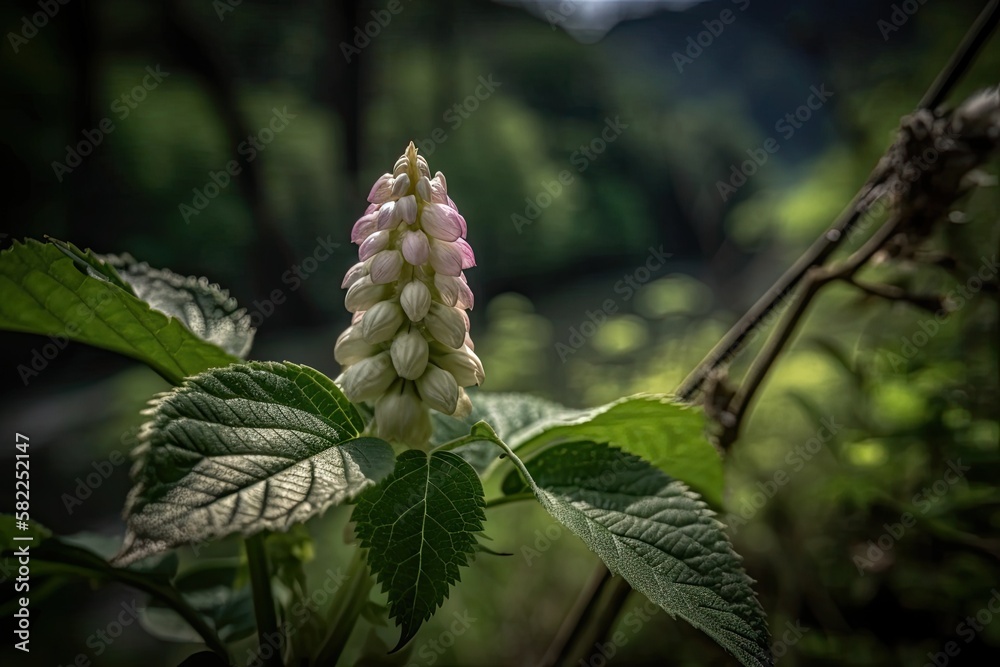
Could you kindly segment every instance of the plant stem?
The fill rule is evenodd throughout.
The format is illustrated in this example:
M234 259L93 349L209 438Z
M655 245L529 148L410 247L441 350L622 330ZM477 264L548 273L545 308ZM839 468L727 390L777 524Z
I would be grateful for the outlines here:
M74 574L87 578L98 577L109 582L122 583L138 590L142 591L171 608L191 626L205 642L206 646L224 660L227 665L233 664L225 645L200 614L188 604L176 589L162 585L150 579L145 575L122 568L112 568L109 564L106 570L98 570L91 566L66 562L51 562L46 564L58 571Z
M595 606L594 601L598 598L612 576L607 567L601 562L596 566L583 590L555 636L541 662L539 667L555 667L560 664L568 662L567 657L573 649L582 631L589 621Z
M245 543L251 582L260 654L263 655L264 646L280 646L281 642L271 584L271 571L266 549L266 533L259 533L246 539ZM269 659L264 662L269 667L282 667L283 660L278 650L273 650Z
M533 493L525 492L526 493L521 493L498 497L488 501L486 507L489 509L511 503L529 500L535 500L536 498Z
M328 623L330 630L312 663L319 667L332 667L337 664L355 626L373 584L362 557L361 550L356 549L349 568L349 579L346 585L339 589L331 604L331 613Z

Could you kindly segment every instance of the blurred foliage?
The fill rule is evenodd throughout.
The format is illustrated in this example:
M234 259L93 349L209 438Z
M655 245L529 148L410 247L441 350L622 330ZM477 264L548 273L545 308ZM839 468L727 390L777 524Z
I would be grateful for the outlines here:
M673 389L729 327L846 204L971 22L981 2L928 3L885 42L875 24L891 12L891 3L852 2L808 9L788 3L756 3L680 75L670 56L720 11L715 3L623 23L598 44L584 45L519 9L483 1L410 3L356 59L357 90L338 47L345 25L339 3L241 3L220 22L211 3L182 2L175 8L233 88L228 104L190 45L169 31L164 4L109 0L86 4L94 43L81 45L80 3L71 3L18 54L2 51L4 151L15 172L6 182L4 232L14 236L50 234L102 252L130 252L140 260L217 280L253 311L277 289L291 298L261 325L254 358L290 359L335 374L332 341L348 320L338 285L354 258L347 236L369 185L413 138L440 171L468 222L480 266L468 274L480 304L473 314L473 332L491 391L528 391L575 406L597 405L626 394ZM984 609L999 585L997 293L994 282L954 311L932 336L921 327L933 314L838 287L821 294L791 350L780 359L759 396L744 436L728 461L728 517L749 515L732 533L780 642L787 623L809 629L781 656L781 665L919 665L956 640L962 664L989 664L1000 652L1000 623L985 623L968 644L959 624ZM33 469L47 489L32 508L56 532L123 532L119 512L129 485L124 464L71 514L62 500L97 461L132 448L143 402L164 382L107 354L70 346L27 388L15 371L40 343L31 337L4 335L5 422L32 428ZM543 654L597 560L538 508L490 509L485 531L505 557L482 554L411 647L378 664L528 665ZM950 258L950 267L887 262L861 276L926 294L945 293L968 280L998 248L999 191L987 187L968 199L964 223L945 225L927 247ZM617 626L627 639L610 664L729 665L719 649L693 629L657 613L647 620L635 595ZM47 608L31 664L67 664L130 591L64 588L79 604ZM725 203L715 187L822 81L836 95ZM296 117L187 225L179 210L239 153L229 114L255 134L283 107ZM301 566L313 588L349 559L345 511L307 525L317 543ZM161 643L132 628L99 659L101 665L177 664L196 647ZM81 167L57 182L51 165L104 116L116 126ZM110 105L158 62L171 75L123 120ZM581 172L571 157L618 115L630 126ZM314 252L319 236L342 246L295 290L281 276ZM1000 50L993 41L951 99L996 82ZM673 257L627 298L615 287L661 245ZM575 178L520 232L512 222L565 169ZM465 117L445 116L492 74L502 84ZM572 353L557 352L598 313L609 298L615 306ZM353 641L391 643L395 631L364 621ZM181 557L184 564L238 553L228 541ZM1 25L16 26L35 6L25 2L0 9ZM835 434L805 458L824 421L838 425ZM474 620L453 643L447 638L456 614ZM734 361L734 377L745 369L763 336ZM957 460L970 468L956 485L945 474ZM907 512L916 520L898 539L891 535ZM259 168L258 192L252 191L248 167ZM359 7L360 22L380 3Z

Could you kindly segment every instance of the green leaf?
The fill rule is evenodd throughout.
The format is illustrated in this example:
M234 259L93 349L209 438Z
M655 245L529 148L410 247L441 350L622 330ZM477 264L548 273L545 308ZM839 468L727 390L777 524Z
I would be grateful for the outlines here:
M669 476L683 481L701 494L713 507L721 507L724 476L721 456L704 436L705 419L699 410L679 404L662 395L641 395L625 398L594 409L574 410L527 395L478 393L470 394L473 405L472 414L462 420L439 416L435 427L435 445L465 435L472 425L481 420L488 422L502 439L525 460L545 448L561 442L582 441L605 442L647 460ZM485 440L454 450L483 472L496 458L496 449Z
M0 329L67 338L120 353L146 363L172 383L179 384L184 378L211 368L227 365L238 360L215 345L199 338L180 321L154 309L115 280L115 271L89 253L85 253L68 244L57 245L30 240L23 244L18 242L0 254L0 291L4 296L0 301Z
M200 338L218 346L230 354L245 359L252 346L255 330L250 323L250 318L245 309L239 308L235 299L217 285L209 282L207 278L190 276L185 277L168 270L151 268L147 263L139 263L127 253L120 256L106 255L101 258L115 268L123 281L129 285L134 294L155 309L180 321Z
M353 497L393 471L393 449L379 439L358 437L364 425L354 407L330 379L314 369L289 363L254 362L215 369L188 379L183 385L157 398L147 413L152 416L141 431L133 477L135 483L127 502L128 533L116 563L126 563L176 546L218 539L234 534L248 536L263 530L285 530Z
M132 563L126 568L111 567L107 559L121 540L93 533L83 532L67 536L55 536L43 525L32 521L27 531L17 529L14 515L2 514L0 518L0 554L4 555L3 572L12 567L16 570L16 559L8 557L22 547L29 547L32 560L32 573L38 575L57 575L72 574L89 577L93 579L116 581L127 584L136 574L145 577L151 582L166 583L175 573L179 562L174 555L160 555Z
M543 507L598 554L612 572L622 575L630 585L672 615L680 616L715 640L747 666L773 665L766 619L753 590L752 585L714 513L682 483L671 478L638 457L606 445L589 442L573 442L551 447L524 465L510 452L518 467L504 482L505 491L518 492L527 483Z
M401 628L401 635L395 651L403 647L446 598L450 587L460 579L459 567L467 564L476 547L476 534L483 529L485 501L482 486L475 470L460 457L449 452L436 452L429 456L420 450L409 450L399 455L394 473L377 486L361 495L352 516L361 545L367 552L367 560L388 598L390 614Z

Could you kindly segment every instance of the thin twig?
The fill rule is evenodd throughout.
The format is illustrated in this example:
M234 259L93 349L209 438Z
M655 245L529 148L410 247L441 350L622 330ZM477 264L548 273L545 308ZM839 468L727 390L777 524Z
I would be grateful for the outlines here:
M895 234L902 222L900 215L893 215L863 245L840 264L830 268L810 267L802 286L778 327L769 338L765 346L755 358L739 389L732 399L727 410L733 419L725 427L718 444L727 451L737 437L749 404L766 375L792 336L817 291L826 284L837 279L849 279L882 248L885 243Z
M592 611L591 600L599 597L606 584L612 579L612 574L602 562L597 564L587 583L551 643L541 662L539 667L553 667L567 662L567 656L576 644L582 629L587 625L588 617Z
M860 281L853 277L844 280L849 284L866 293L887 300L904 302L932 313L938 313L944 306L942 295L928 294L916 294L894 285L879 283L869 283Z
M869 194L885 180L889 168L880 162L871 173L860 190L827 231L814 242L805 252L746 313L726 334L680 385L676 393L678 400L689 401L700 388L713 370L726 363L739 352L745 340L770 312L780 305L811 268L824 262L836 249L870 205ZM968 69L1000 19L1000 0L991 0L977 18L947 63L921 99L918 108L931 109L940 105Z

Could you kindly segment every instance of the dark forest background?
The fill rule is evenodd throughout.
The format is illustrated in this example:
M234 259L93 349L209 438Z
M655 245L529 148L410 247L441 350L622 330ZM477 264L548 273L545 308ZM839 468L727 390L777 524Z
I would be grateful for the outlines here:
M348 237L371 184L414 139L434 170L444 171L480 265L467 273L477 299L471 326L491 391L524 391L575 406L594 406L634 392L670 392L740 315L845 206L983 6L981 2L787 2L617 3L625 13L618 22L588 21L590 2L553 23L561 3L400 0L394 15L386 2L145 2L68 0L31 39L16 40L37 2L6 2L0 9L0 161L4 166L0 245L46 234L106 253L122 253L183 274L209 276L260 317L253 359L290 359L337 375L332 343L349 322L339 282L357 254ZM780 360L728 465L729 492L723 514L744 516L732 532L779 641L788 624L808 629L781 651L779 665L925 665L953 641L960 651L945 664L983 665L1000 655L999 609L998 314L995 259L992 278L930 335L925 311L833 289L818 302L792 350ZM47 340L0 333L0 422L33 438L33 516L58 532L120 536L129 465L119 463L83 503L66 505L80 478L130 451L147 397L169 387L151 371L109 353L71 344L50 359L34 359ZM486 530L509 558L480 557L416 643L415 652L391 664L520 665L538 661L596 561L572 536L538 549L550 520L520 508L492 510ZM67 665L83 652L98 666L176 665L194 646L163 643L133 625L98 657L88 638L138 593L74 584L56 591L37 614L32 655L3 664ZM950 271L921 264L876 269L879 279L935 294L961 287L997 253L999 196L993 187L978 190L930 244L954 260ZM620 626L629 639L609 664L731 665L705 635L660 613L642 624ZM318 542L312 571L317 577L344 557L345 510L308 524ZM994 36L950 102L1000 79L1000 41ZM771 137L781 146L725 199L718 187ZM436 638L463 612L477 619L455 645L420 656L421 637ZM779 122L822 87L834 94L789 133ZM240 171L194 216L197 195L235 159ZM599 154L581 160L579 151L617 119L621 129ZM392 18L359 50L355 40L374 13ZM98 135L102 140L68 172L67 149ZM724 26L690 61L677 58L708 27ZM800 451L823 428L837 431L814 455ZM908 511L917 523L872 552ZM277 109L288 123L262 144ZM670 258L643 274L652 248ZM947 472L956 461L968 469L956 483ZM573 180L546 200L564 170ZM978 615L981 629L967 634L966 618ZM755 351L753 345L734 365L737 373ZM259 137L263 150L247 149L249 136Z

